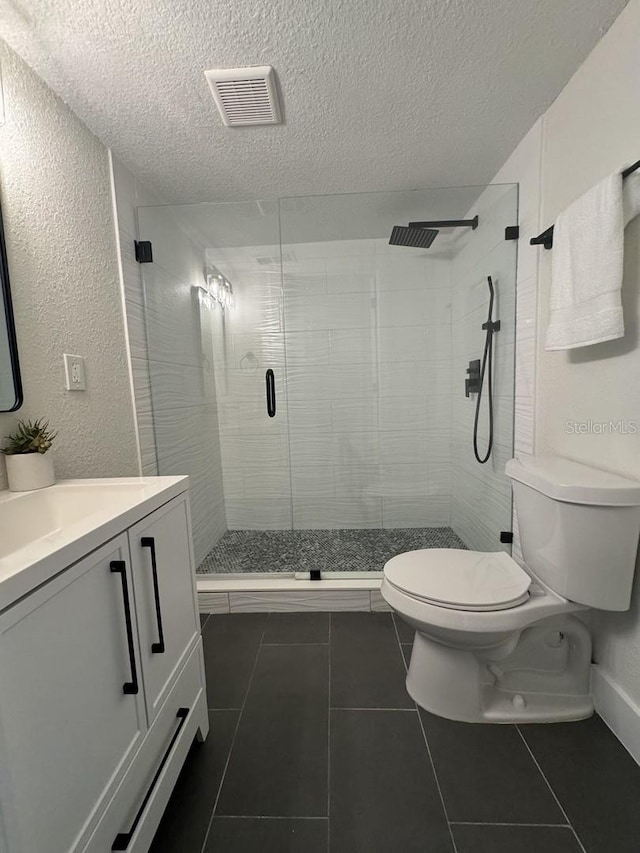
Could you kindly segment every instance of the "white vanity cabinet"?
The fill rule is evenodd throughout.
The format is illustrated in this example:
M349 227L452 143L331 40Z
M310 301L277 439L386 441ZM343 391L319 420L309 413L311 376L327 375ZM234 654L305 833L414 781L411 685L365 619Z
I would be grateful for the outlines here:
M140 642L140 651L149 721L152 722L165 699L176 672L184 663L188 653L199 632L199 618L194 605L194 595L192 587L184 582L184 572L179 571L191 549L191 543L186 502L180 501L170 503L130 529L129 539Z
M73 851L105 790L130 762L144 737L146 726L143 692L124 694L124 684L133 685L140 664L135 646L135 611L130 610L134 658L129 658L128 630L124 615L123 580L132 594L126 535L121 535L19 603L0 618L0 718L2 725L2 763L0 789L8 837L16 841L8 846L9 851ZM110 572L112 562L123 568L124 575Z
M108 853L112 850L146 853L194 736L207 737L208 724L201 643L197 611L187 494L183 491L19 599L0 614L0 852L9 853Z

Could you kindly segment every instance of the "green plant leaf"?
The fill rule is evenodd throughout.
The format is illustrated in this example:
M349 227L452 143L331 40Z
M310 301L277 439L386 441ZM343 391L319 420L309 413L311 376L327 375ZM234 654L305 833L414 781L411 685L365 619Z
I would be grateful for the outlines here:
M19 420L14 432L8 435L5 440L6 444L1 451L6 455L14 455L34 453L44 453L49 450L57 434L50 429L48 421L41 418L34 421L28 420Z

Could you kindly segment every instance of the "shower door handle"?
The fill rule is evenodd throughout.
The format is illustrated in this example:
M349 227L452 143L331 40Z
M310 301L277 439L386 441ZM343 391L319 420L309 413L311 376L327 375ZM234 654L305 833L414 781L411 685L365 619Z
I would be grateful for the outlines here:
M269 417L273 418L276 413L276 403L275 380L274 372L271 368L266 371L266 399L267 413Z

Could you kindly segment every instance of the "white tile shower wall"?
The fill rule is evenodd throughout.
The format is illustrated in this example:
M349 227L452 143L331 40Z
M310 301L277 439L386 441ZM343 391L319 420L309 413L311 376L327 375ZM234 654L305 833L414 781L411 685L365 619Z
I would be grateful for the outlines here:
M428 258L424 252L388 246L384 239L284 245L283 279L278 264L258 264L257 257L279 257L277 245L208 252L208 259L233 281L238 307L219 320L215 335L215 366L228 528L316 528L444 526L449 524L451 387L450 276L447 258ZM269 365L274 371L279 392L277 418L266 417L264 398L264 372Z
M204 250L195 236L186 233L172 208L148 206L161 204L161 200L148 190L112 156L111 160L121 266L121 274L128 333L133 391L135 400L140 450L141 473L149 475L164 474L189 474L190 493L196 562L200 562L226 529L214 378L212 369L211 320L209 313L201 303L196 285L202 278ZM135 260L133 245L137 237L136 208L142 208L141 239L152 239L154 262L142 268Z
M486 552L510 547L499 544L499 531L511 529L511 487L504 473L504 466L512 454L514 404L513 391L516 279L516 250L514 242L505 241L504 228L517 223L517 189L513 185L487 187L470 213L479 215L480 224L477 230L462 232L456 243L457 249L452 265L452 349L453 355L451 516L453 529L469 548ZM493 316L502 323L495 337L494 374L494 447L489 461L482 466L474 458L472 441L476 396L464 397L464 382L469 361L482 356L485 332L481 328L486 319L489 300L487 275L492 275L496 293ZM479 450L482 454L488 438L487 399L486 387L478 433Z

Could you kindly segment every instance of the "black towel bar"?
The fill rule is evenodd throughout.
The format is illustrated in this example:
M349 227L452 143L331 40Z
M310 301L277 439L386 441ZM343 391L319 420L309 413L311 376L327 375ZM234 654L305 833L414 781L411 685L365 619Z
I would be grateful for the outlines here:
M554 226L551 226L537 236L530 239L530 245L543 245L545 249L551 249L553 245L553 240ZM640 159L622 172L623 179L627 177L640 168Z

